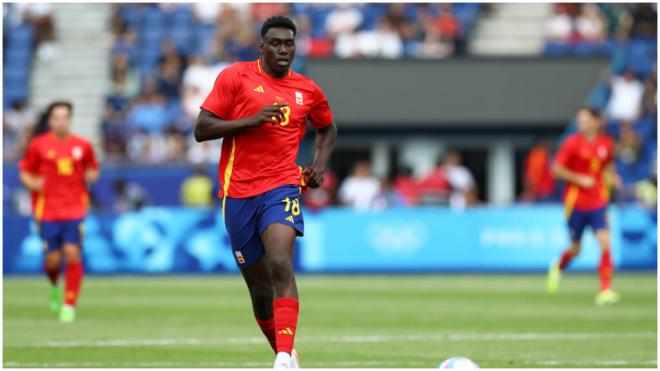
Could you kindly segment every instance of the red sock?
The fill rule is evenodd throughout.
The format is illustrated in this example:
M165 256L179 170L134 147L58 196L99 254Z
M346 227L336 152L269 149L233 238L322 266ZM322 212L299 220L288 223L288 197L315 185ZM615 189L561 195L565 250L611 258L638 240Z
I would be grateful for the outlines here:
M72 306L75 306L78 297L81 284L83 277L83 269L82 262L78 261L78 262L67 263L66 267L65 278L65 287L64 304Z
M601 291L611 288L611 280L613 273L613 268L611 260L611 257L609 249L602 252L601 259L599 267L600 285L600 289Z
M568 264L569 264L573 257L573 254L570 249L568 249L563 252L559 264L559 269L564 270Z
M57 283L59 278L60 271L59 266L57 269L49 270L47 264L48 263L44 263L44 271L46 274L49 280L53 286L58 284Z
M276 345L276 341L275 322L273 317L267 320L261 320L255 317L257 323L270 344L274 351L277 351Z
M299 303L296 299L288 297L278 298L273 301L274 320L276 333L276 352L282 352L291 353L293 348L294 341L299 311Z

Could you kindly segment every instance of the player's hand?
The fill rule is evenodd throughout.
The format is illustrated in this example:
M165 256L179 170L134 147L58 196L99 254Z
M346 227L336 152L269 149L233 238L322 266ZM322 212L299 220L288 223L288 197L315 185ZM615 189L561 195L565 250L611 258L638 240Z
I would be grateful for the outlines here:
M614 174L613 179L613 185L616 190L620 190L623 189L623 182L621 178L618 174Z
M257 127L262 125L266 123L270 123L274 125L275 123L280 122L284 120L284 113L281 108L288 106L288 104L274 104L272 105L267 105L262 108L260 112L253 116L253 122L252 127Z
M591 176L586 175L582 175L577 179L578 183L581 187L588 189L592 188L595 184L595 178Z
M44 184L44 179L40 177L34 177L27 185L30 191L35 192L39 192L43 190Z
M311 188L317 188L323 184L324 178L324 171L320 169L313 167L309 167L304 169L302 173L306 180L306 185Z

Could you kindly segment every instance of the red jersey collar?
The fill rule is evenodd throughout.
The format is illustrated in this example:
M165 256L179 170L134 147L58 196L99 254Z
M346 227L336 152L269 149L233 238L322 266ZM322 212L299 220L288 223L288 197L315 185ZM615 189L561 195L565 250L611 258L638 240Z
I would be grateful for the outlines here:
M270 75L263 70L261 64L261 60L260 58L256 60L256 65L258 72L268 77L269 78L277 81L278 80L283 80L292 76L292 72L290 68L289 68L287 76L286 76L282 78L276 78Z

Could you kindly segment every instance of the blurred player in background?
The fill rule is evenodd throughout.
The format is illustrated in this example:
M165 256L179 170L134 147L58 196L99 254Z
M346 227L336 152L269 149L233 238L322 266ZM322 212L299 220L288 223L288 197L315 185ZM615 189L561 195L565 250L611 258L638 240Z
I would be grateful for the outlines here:
M38 128L47 128L46 133L40 133L31 140L24 156L19 165L21 182L32 192L32 203L34 219L44 246L45 256L44 270L51 284L49 299L50 310L58 314L61 322L72 322L75 318L75 308L83 277L83 269L81 255L81 247L83 228L83 220L87 212L89 198L87 184L98 179L99 171L92 145L86 140L69 132L73 107L70 102L54 102L48 107ZM58 281L63 255L66 266L63 306Z
M602 118L598 110L588 107L581 107L577 113L578 133L567 138L558 151L552 170L554 175L565 182L564 199L566 216L571 239L571 246L562 255L558 263L551 265L548 275L547 287L548 293L554 293L558 290L561 274L573 258L579 254L581 246L581 238L586 227L591 227L601 248L601 260L598 269L600 280L600 289L595 300L597 305L613 304L619 300L619 295L611 289L613 266L610 253L610 238L606 210L609 200L609 193L605 178L612 179L616 187L620 187L620 180L615 172L613 160L613 141L608 137L600 133Z
M274 368L298 368L298 360L293 347L299 312L298 294L293 269L293 249L295 237L303 235L303 219L300 207L300 195L303 187L317 188L324 182L324 174L336 140L337 130L328 103L322 90L311 80L290 70L295 52L296 25L288 17L270 17L262 26L260 48L262 56L256 61L235 63L222 71L217 78L213 89L202 105L194 135L199 142L224 138L219 169L220 193L223 216L237 263L249 289L256 320L276 353ZM295 164L300 142L305 133L308 120L316 130L315 155L310 167L303 169Z

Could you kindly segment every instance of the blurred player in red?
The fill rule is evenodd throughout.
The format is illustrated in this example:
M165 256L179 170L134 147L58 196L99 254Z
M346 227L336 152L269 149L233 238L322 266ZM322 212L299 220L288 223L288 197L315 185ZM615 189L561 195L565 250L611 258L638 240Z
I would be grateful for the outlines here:
M589 107L581 107L577 113L578 133L567 138L558 151L552 170L554 175L566 183L564 193L565 212L571 239L571 246L562 255L559 261L551 266L548 275L547 288L549 293L554 293L558 290L561 273L573 259L579 254L581 246L581 238L586 227L591 227L601 248L601 259L598 269L600 280L600 290L596 297L596 305L614 304L619 300L619 295L611 289L613 267L610 250L610 236L607 219L606 210L609 200L609 193L605 178L607 176L614 180L615 186L620 187L620 181L615 172L613 160L613 143L610 138L600 133L602 119L599 111Z
M86 140L70 133L72 106L69 102L54 102L48 108L44 116L49 130L31 140L24 156L19 165L21 182L32 192L32 204L34 219L44 247L45 255L44 269L52 285L49 293L50 309L58 314L61 322L72 322L75 318L75 308L83 277L83 269L81 255L81 247L83 228L83 220L87 212L88 204L87 184L98 180L99 172L92 145ZM66 266L63 304L58 284L63 255Z
M289 70L295 54L296 25L288 17L279 16L270 18L262 25L260 47L262 56L256 61L234 63L222 71L216 79L214 87L202 105L195 130L195 136L198 142L224 138L218 176L221 184L219 195L222 199L222 213L236 261L249 289L255 318L276 354L274 368L298 368L298 359L293 347L299 312L298 294L293 269L293 249L295 237L303 235L303 218L300 206L300 195L304 187L318 188L324 181L324 175L336 139L337 131L330 108L323 92L311 79ZM295 164L300 142L306 131L308 122L316 129L315 154L312 165L304 169Z

